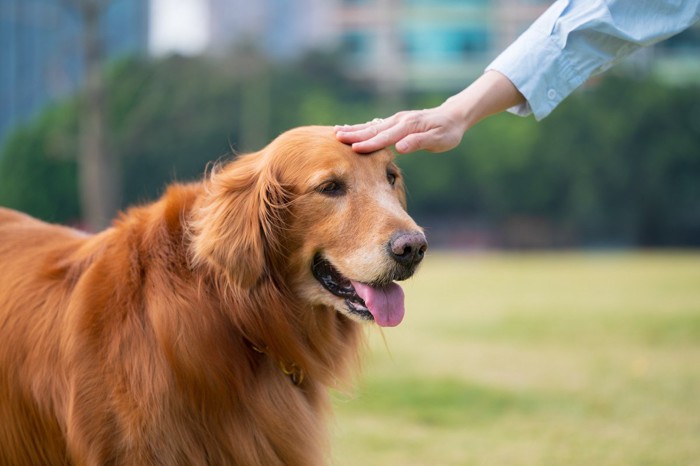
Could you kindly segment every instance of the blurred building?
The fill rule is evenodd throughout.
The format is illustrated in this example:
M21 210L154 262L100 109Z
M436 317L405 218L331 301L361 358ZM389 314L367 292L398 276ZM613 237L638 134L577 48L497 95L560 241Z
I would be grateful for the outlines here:
M394 88L440 89L462 87L466 81L482 71L484 65L531 23L552 1L545 0L302 0L291 2L284 0L208 0L210 13L210 50L216 52L224 51L229 47L246 42L255 44L273 58L290 58L314 48L339 48L345 58L347 72L354 77L369 80L388 90Z
M0 0L0 146L4 141L8 131L11 127L32 117L49 102L74 92L80 86L83 73L82 46L82 29L80 15L72 5L81 0ZM103 15L103 27L106 55L111 58L127 54L146 52L148 43L149 3L144 0L109 0Z
M551 4L554 0L300 0L293 2L285 0L205 0L209 3L210 19L210 51L225 51L228 47L245 42L255 44L272 58L288 58L297 56L310 49L325 48L341 50L345 61L347 73L355 78L369 80L388 92L405 89L452 91L459 89L478 75L491 60L520 34ZM668 80L700 80L700 24L692 29L632 60L635 71L653 72Z
M336 0L207 0L209 4L209 28L210 50L215 53L225 53L231 46L252 44L259 48L269 56L275 59L291 59L310 49L322 48L335 40L336 34L332 20L336 10Z
M342 49L350 62L349 69L357 76L376 80L383 88L420 89L457 89L482 72L485 65L501 50L530 24L551 2L546 0L346 0L341 2L338 14L338 26Z
M349 72L357 77L373 80L385 89L452 90L460 89L481 73L486 66L552 4L554 0L341 0L337 12L337 24L341 47L347 59ZM700 78L700 23L694 27L630 59L628 69L638 72L651 73L666 81L674 82L687 81L698 82Z
M211 54L224 54L233 47L252 44L272 59L292 59L312 49L340 50L348 76L374 83L386 93L414 90L456 91L476 77L490 61L523 31L551 4L552 0L189 0L98 0L108 4L103 18L107 56L149 52L149 29L166 28L169 38L178 37L183 43L198 38L193 54L204 48ZM76 91L83 75L80 16L70 5L84 0L0 0L0 145L10 127L35 115L46 103ZM700 81L700 29L699 25L629 60L634 72L654 73L667 81ZM201 11L201 20L181 11L186 4ZM159 44L160 53L172 51L175 45L184 51L186 44ZM152 19L148 10L156 3L160 5ZM180 11L178 25L171 24L176 9Z

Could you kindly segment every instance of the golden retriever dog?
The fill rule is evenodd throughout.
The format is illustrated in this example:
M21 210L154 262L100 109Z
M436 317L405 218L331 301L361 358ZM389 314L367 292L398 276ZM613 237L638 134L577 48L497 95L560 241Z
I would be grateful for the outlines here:
M202 183L172 185L157 202L129 209L104 231L92 236L66 227L50 225L14 211L0 208L0 465L35 465L318 465L328 461L328 446L324 424L329 411L329 389L352 373L362 341L364 322L395 327L404 317L403 293L396 281L411 277L424 254L427 242L421 230L405 211L404 184L389 149L362 156L336 140L329 127L301 127L282 134L264 149L215 168Z

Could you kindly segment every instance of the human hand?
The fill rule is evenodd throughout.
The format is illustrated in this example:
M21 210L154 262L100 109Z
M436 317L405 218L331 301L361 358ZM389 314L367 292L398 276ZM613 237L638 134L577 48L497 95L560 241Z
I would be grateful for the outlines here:
M430 109L399 112L385 119L375 119L364 124L335 126L336 138L345 144L352 144L352 148L359 153L372 152L394 144L398 153L407 153L422 149L434 152L442 152L452 149L460 143L465 132L475 124L484 118L525 102L525 98L507 77L496 71L490 70L485 73L463 91L449 98L440 106Z
M369 153L395 144L397 152L404 154L422 149L432 152L442 152L452 149L459 144L466 129L466 124L453 112L443 104L438 107L423 110L403 111L395 114L385 119L375 119L366 123L351 125L335 126L336 136L343 143L352 144L352 149L359 153Z

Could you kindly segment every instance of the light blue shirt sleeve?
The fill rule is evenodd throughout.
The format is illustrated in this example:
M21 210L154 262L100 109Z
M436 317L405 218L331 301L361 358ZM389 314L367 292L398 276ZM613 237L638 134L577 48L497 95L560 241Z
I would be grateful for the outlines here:
M634 51L653 44L679 33L700 19L700 0L558 0L541 16L513 43L485 69L498 71L508 77L526 99L526 103L508 110L523 117L532 113L538 121L544 118L563 100L592 75L606 70Z

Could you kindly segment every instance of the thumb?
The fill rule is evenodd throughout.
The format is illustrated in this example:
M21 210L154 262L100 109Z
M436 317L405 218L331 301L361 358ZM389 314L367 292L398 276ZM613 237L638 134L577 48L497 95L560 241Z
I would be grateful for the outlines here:
M420 133L414 133L408 135L396 143L395 147L398 153L404 154L416 151L424 148L425 139L424 134Z

